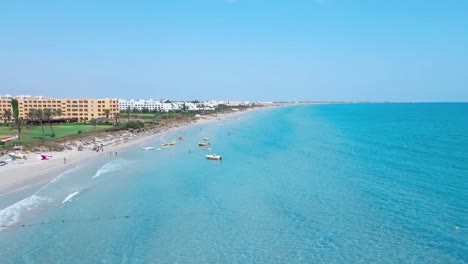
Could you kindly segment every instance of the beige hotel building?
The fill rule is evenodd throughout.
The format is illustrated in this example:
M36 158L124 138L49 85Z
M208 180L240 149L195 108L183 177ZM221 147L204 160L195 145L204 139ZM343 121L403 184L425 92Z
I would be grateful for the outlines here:
M26 118L30 109L62 109L62 116L53 117L55 118L68 119L77 118L79 122L86 121L92 119L106 118L105 110L109 109L109 118L112 119L120 111L119 106L119 99L86 99L88 98L72 99L68 98L66 99L46 98L38 96L37 97L25 96L18 96L14 97L10 96L0 96L0 119L3 119L3 114L5 109L10 109L12 112L11 103L11 99L17 99L19 107L19 118Z

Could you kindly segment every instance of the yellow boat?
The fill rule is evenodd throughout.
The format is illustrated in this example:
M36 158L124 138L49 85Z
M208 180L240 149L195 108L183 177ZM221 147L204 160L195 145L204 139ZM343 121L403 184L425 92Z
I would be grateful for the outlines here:
M206 137L202 139L205 141L209 141L209 139L210 138Z
M174 141L170 142L162 143L161 146L172 146L176 144L176 141Z

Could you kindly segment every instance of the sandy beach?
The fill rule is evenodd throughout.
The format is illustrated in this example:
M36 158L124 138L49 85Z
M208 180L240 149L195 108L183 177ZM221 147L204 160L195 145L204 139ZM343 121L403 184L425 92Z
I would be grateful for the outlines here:
M67 143L73 145L70 150L58 152L24 153L28 156L28 160L17 159L0 168L0 196L15 192L29 186L48 182L58 175L90 159L117 154L126 148L135 146L158 137L165 133L169 133L187 127L216 121L225 120L253 111L258 110L253 108L245 111L233 112L221 115L213 116L205 116L191 123L175 124L162 130L152 129L137 133L126 131L119 133L110 133L104 137L94 137L91 144L89 139L81 141L75 141L72 139ZM93 146L102 144L104 150L97 152L92 150ZM51 158L47 160L41 160L40 155L50 156ZM77 146L83 145L84 149L79 152Z

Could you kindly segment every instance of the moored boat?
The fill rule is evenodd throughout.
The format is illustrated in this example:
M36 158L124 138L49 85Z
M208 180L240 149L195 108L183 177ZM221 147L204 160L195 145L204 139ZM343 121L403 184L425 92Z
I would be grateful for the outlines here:
M148 146L150 147L144 147L141 149L146 150L152 150L156 149L152 146Z
M210 160L222 160L222 156L214 154L209 154L211 155L206 155L206 158Z
M0 166L4 166L8 164L6 161L0 161Z
M162 143L161 146L172 146L176 144L176 141L174 141L170 142Z
M197 145L202 147L207 145L206 144L206 143L201 142Z
M15 153L9 153L9 156L13 158L20 159L25 159L26 161L27 157L25 154L24 154L17 152L13 152Z

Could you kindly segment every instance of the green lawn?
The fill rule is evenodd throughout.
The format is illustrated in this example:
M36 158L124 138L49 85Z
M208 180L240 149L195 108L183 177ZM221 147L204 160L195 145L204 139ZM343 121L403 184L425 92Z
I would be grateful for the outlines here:
M61 124L59 125L53 125L56 134L55 138L51 138L52 131L48 125L44 125L44 128L46 136L46 140L51 140L61 138L72 135L77 135L79 130L85 133L95 131L100 131L108 129L114 127L111 125L97 125L95 130L93 125L79 124ZM29 143L42 140L42 131L41 126L28 126L23 129L21 137L21 143ZM17 129L11 129L2 125L0 128L0 139L4 139L14 135L17 133Z

